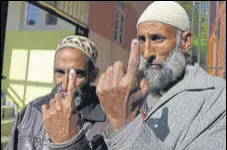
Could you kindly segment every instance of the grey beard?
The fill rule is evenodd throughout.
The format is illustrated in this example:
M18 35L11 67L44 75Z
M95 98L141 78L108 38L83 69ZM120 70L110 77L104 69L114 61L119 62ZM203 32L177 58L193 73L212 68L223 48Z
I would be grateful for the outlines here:
M76 107L76 108L80 107L83 103L83 96L84 98L83 92L77 89L76 89L74 93L74 97L73 100ZM62 92L62 85L61 83L59 87L58 85L57 93Z
M187 63L187 59L181 51L181 50L178 46L177 50L176 47L169 55L166 60L166 62L161 61L157 62L163 67L159 70L150 68L147 67L146 62L146 61L141 54L141 56L139 70L142 71L143 71L145 77L148 81L150 89L150 92L158 92L165 89L172 83L178 80L178 78L182 76L185 70Z
M83 101L83 93L77 90L76 90L74 94L74 101L76 108L80 107L82 105Z

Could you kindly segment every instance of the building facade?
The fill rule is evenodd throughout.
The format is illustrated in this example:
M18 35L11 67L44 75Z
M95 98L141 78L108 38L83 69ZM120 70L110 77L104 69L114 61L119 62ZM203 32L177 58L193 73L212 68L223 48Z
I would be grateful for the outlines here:
M7 92L9 101L14 102L19 110L31 101L38 97L49 93L54 86L53 73L54 57L56 45L63 37L76 34L84 31L78 31L76 26L32 4L24 1L9 1L6 31L5 42L3 66L3 75L7 78L2 81L2 90ZM117 60L121 60L126 66L128 61L130 50L131 40L136 37L136 11L132 4L118 1L111 1L107 2L95 1L88 2L84 1L40 1L43 7L47 7L72 20L82 27L89 29L88 37L95 42L99 50L99 55L97 65L100 70L100 74L110 65L111 65Z
M209 54L208 59L209 71L208 69L209 74L216 76L218 76L226 79L226 1L211 1L210 4L210 17L209 46Z

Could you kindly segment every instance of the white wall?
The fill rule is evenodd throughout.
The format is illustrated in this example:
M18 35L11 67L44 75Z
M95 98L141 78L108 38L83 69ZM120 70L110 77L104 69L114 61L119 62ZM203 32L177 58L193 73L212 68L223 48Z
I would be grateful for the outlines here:
M19 30L21 17L21 11L22 3L24 2L20 1L9 1L8 6L7 24L6 29L9 30Z

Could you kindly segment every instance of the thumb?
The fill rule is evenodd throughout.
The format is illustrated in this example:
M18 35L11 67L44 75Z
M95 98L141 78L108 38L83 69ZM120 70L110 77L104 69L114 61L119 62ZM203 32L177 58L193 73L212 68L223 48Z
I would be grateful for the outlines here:
M147 81L148 80L142 79L140 82L140 88L138 90L134 91L132 91L131 95L130 95L128 104L129 110L130 111L132 111L136 109L138 105L140 107L141 107L148 93L149 89L149 85Z
M141 93L143 97L148 93L149 89L149 85L147 80L146 79L142 79L140 82L140 87Z

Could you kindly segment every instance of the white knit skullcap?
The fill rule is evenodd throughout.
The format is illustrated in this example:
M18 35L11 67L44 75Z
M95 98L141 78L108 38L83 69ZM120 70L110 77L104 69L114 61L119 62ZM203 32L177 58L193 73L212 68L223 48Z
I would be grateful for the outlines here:
M184 31L189 30L190 26L189 19L187 14L183 7L177 3L172 1L158 1L154 2L147 7L140 17L137 23L137 28L140 23L145 22L152 21L156 21L168 24L173 26Z
M98 50L96 46L92 41L87 38L83 36L77 35L71 35L73 36L68 36L62 39L58 44L56 50L57 51L63 48L68 47L72 47L76 48L80 50L86 55L88 56L95 66L98 55Z

